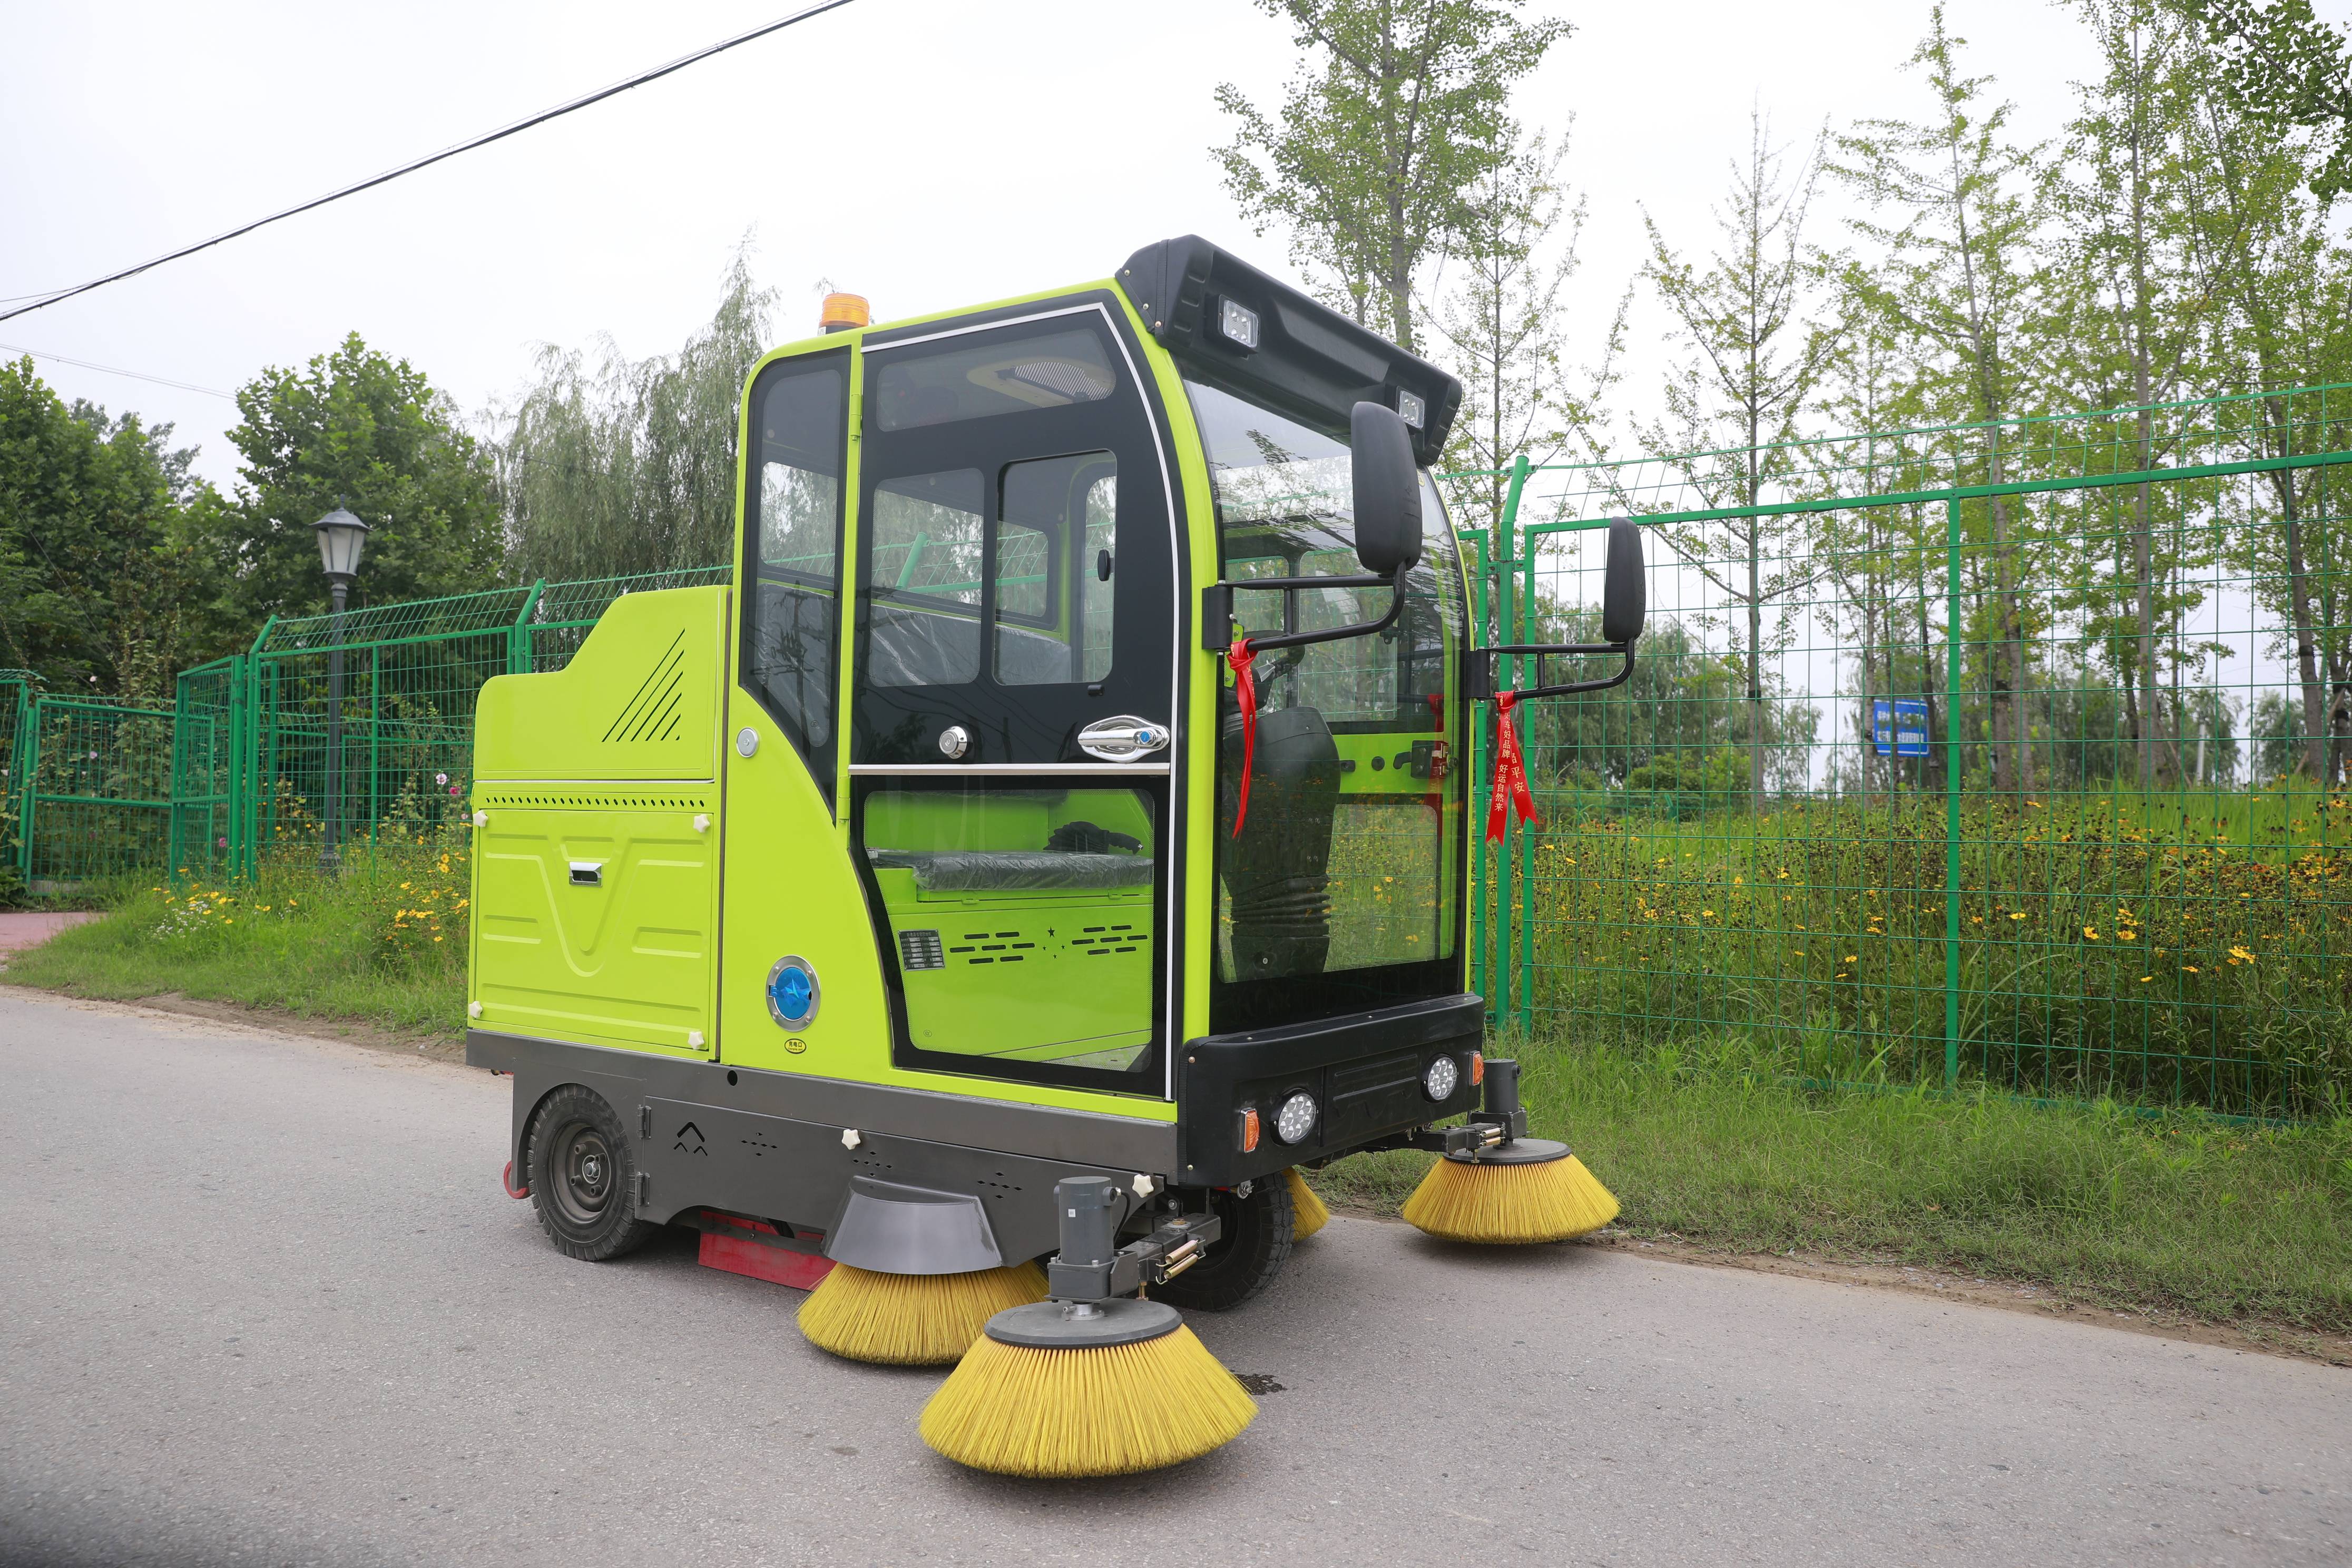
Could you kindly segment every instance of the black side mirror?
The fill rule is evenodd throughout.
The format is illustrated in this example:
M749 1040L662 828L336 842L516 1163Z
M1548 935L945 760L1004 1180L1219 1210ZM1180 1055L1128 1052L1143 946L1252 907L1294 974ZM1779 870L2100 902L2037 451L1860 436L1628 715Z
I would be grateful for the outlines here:
M1356 552L1366 572L1385 577L1418 563L1423 545L1422 494L1409 427L1395 411L1371 402L1358 402L1351 410L1351 475ZM1615 582L1612 550L1612 585Z
M1629 644L1641 635L1644 626L1646 598L1643 544L1639 527L1630 520L1620 518L1611 521L1605 566L1601 628L1602 641L1612 644Z

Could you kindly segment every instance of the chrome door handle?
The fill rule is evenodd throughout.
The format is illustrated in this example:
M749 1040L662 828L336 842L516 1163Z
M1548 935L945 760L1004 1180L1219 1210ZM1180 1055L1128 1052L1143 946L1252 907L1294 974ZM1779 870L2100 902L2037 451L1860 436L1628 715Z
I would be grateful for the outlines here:
M1133 761L1166 748L1171 737L1169 727L1132 715L1122 715L1092 722L1080 731L1077 739L1080 749L1097 759L1114 762Z

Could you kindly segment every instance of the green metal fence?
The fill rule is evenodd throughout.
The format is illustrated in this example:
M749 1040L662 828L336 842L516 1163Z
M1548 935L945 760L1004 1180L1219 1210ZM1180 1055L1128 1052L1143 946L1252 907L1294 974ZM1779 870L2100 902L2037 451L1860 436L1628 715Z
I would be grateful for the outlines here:
M100 699L51 695L34 689L23 710L10 760L16 781L14 825L16 867L35 891L154 863L170 814L172 713Z
M182 876L249 875L268 855L323 853L330 836L343 848L428 836L452 822L462 808L471 755L475 703L482 683L496 675L562 668L611 602L627 593L727 582L728 568L710 567L583 582L534 584L268 623L247 653L187 671L179 680L171 795L170 865Z
M1607 518L1637 516L1648 542L1650 620L1635 679L1610 693L1529 705L1519 716L1541 819L1483 855L1478 980L1502 1019L1593 1040L1827 1080L1954 1084L1967 1079L2032 1094L2120 1093L2258 1113L2304 1114L2352 1099L2352 836L2345 773L2352 740L2352 607L2346 606L2352 390L2341 386L1985 426L1888 432L1738 452L1511 470L1455 479L1462 511L1502 481L1483 575L1482 626L1518 642L1591 640Z

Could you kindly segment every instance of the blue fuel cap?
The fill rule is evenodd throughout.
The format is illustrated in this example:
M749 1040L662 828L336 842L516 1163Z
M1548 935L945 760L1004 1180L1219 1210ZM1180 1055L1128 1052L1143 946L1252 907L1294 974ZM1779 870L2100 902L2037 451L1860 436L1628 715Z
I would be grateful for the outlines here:
M820 1003L820 987L813 968L804 959L793 954L780 959L769 975L766 990L769 1009L777 1025L789 1029L802 1029L813 1020Z

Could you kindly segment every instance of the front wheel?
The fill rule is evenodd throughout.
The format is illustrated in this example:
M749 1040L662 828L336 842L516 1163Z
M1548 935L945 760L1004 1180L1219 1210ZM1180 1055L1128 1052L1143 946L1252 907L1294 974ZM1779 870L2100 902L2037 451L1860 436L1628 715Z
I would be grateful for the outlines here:
M552 1093L533 1117L525 1146L532 1205L543 1229L558 1250L576 1258L601 1262L642 1247L660 1227L636 1218L634 1196L635 1176L633 1149L617 1115L601 1096L583 1087L571 1084Z
M1169 1281L1148 1289L1151 1299L1186 1309L1224 1311L1256 1295L1277 1276L1290 1254L1295 1237L1296 1215L1288 1184L1278 1174L1255 1182L1245 1198L1230 1190L1211 1194L1213 1210L1223 1221L1222 1235L1202 1261Z

